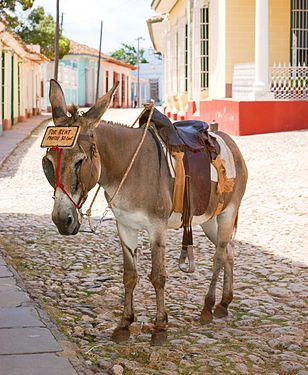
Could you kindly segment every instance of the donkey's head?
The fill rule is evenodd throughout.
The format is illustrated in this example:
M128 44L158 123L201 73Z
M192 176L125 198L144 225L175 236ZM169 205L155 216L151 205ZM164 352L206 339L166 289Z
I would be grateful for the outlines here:
M52 219L61 234L66 235L78 234L80 224L78 209L82 206L86 199L89 191L96 185L100 177L101 167L100 157L97 149L94 130L100 122L101 117L108 108L112 100L113 95L118 87L118 81L113 88L102 97L98 99L95 105L88 111L81 115L74 109L68 112L63 92L57 81L51 79L50 84L50 101L52 109L52 115L55 126L80 126L80 132L75 147L59 151L52 149L48 150L42 161L44 172L49 182L55 189Z

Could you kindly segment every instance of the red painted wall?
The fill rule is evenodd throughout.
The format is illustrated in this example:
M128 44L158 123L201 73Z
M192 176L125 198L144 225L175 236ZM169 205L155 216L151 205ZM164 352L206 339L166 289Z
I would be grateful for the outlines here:
M308 101L271 101L269 102L243 102L240 104L241 108L240 113L240 135L277 132L297 130L308 129Z
M209 123L214 120L219 123L219 129L233 135L246 135L277 132L297 130L308 129L308 101L269 101L241 102L225 99L227 100L220 100L204 101L200 102L200 116L195 116L192 111L196 104L190 101L186 118L189 119L199 119Z

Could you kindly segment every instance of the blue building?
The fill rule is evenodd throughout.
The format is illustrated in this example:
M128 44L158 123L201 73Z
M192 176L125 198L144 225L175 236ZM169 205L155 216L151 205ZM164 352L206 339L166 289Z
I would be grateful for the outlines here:
M78 71L78 83L79 87L78 94L78 106L90 106L95 103L96 95L96 85L99 51L86 45L70 40L70 50L68 54L64 56L62 60L63 64L70 66ZM115 81L119 81L120 83L119 88L114 96L113 107L120 108L131 107L131 74L135 67L104 54L101 54L100 76L99 91L99 96L103 95L106 92L112 87Z
M91 106L95 103L96 97L96 90L97 74L99 51L86 45L70 40L70 51L60 60L59 67L59 75L58 79L62 87L67 99L67 104L75 104L81 107L86 107ZM132 107L132 97L131 93L132 79L132 71L136 69L135 67L104 54L101 54L99 89L99 96L101 96L109 90L113 85L115 81L119 81L120 85L114 96L112 107L117 108ZM48 92L49 90L49 81L53 76L53 63L49 63L43 70L45 92L44 99L44 107L49 108Z

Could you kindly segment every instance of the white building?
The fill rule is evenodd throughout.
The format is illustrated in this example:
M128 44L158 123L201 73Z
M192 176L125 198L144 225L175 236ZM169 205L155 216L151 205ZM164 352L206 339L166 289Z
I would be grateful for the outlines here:
M26 45L18 35L12 32L8 31L4 23L0 22L0 62L1 66L0 83L0 135L3 130L8 130L15 124L41 112L41 97L42 93L40 65L49 60L39 52L39 46L32 46Z

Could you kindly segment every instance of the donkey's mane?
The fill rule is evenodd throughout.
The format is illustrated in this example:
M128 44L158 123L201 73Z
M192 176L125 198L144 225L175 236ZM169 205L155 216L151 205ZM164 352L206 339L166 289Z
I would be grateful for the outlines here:
M70 112L71 117L73 117L73 118L78 115L80 114L78 113L79 107L77 105L73 104L69 106L68 106L67 110L69 114Z
M82 113L79 112L79 108L77 105L73 104L67 107L68 114L69 113L73 119L74 118L75 118L82 115L84 113L80 112ZM122 123L116 122L111 121L101 120L100 125L103 124L105 124L109 126L111 125L112 126L129 128L131 126Z
M129 128L130 126L126 124L115 122L103 120L101 120L100 125L104 124L109 126L122 127Z

